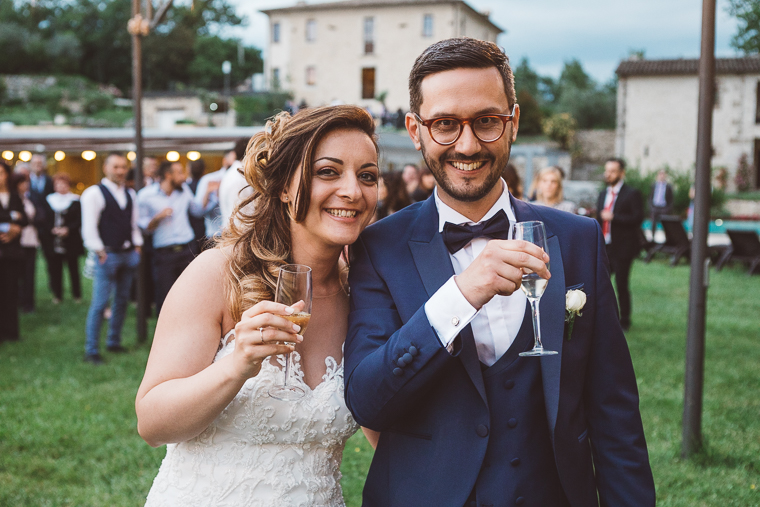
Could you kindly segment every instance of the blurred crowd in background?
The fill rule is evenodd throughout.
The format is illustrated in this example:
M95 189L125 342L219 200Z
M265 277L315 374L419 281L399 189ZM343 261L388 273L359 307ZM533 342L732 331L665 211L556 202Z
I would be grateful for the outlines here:
M46 153L35 153L29 163L19 162L13 167L1 161L0 182L0 342L20 339L18 312L37 312L35 292L36 269L45 268L53 305L59 305L65 296L64 278L68 279L69 295L77 304L82 302L81 275L93 279L93 292L86 330L85 360L97 365L105 361L99 350L99 337L103 321L110 320L106 350L116 353L126 352L120 338L127 301L136 299L136 275L140 257L145 261L144 280L145 296L154 315L158 315L163 301L172 285L195 256L211 245L238 202L252 194L240 170L248 139L241 139L224 156L221 168L207 168L202 158L185 164L144 157L142 189L134 194L135 171L122 153L111 153L104 160L102 182L85 189L81 196L72 191L71 178L64 172L48 175ZM436 180L426 164L408 163L401 170L382 174L378 184L378 205L373 221L382 219L413 203L425 200L435 191ZM574 213L578 211L576 204L563 198L564 171L558 167L547 167L537 171L526 192L516 169L510 164L504 170L503 177L513 197ZM395 115L388 114L388 122L395 121Z

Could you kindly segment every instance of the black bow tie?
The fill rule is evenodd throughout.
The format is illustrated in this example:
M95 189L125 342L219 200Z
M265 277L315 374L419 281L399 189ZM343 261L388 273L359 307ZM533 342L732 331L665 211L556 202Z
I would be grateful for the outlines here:
M510 223L504 210L499 210L494 216L484 222L474 225L458 225L446 222L443 229L443 239L450 253L453 254L463 248L474 239L485 236L495 239L508 239L510 227Z

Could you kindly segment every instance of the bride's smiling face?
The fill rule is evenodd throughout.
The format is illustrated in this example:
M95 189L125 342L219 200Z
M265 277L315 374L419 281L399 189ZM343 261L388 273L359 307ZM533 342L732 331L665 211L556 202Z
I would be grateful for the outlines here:
M377 184L379 173L376 148L370 137L364 132L354 129L338 129L327 133L314 150L309 207L305 218L301 223L291 222L294 241L316 242L328 247L352 244L370 221L377 203ZM297 190L303 168L299 168L281 199L289 204L292 216L296 205L291 201Z

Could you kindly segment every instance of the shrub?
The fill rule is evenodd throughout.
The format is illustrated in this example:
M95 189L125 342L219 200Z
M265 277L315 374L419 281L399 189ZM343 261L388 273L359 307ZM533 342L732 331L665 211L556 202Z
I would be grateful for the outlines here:
M751 173L748 159L748 155L744 152L739 159L737 170L735 176L735 182L738 192L745 192L750 190L751 182Z
M568 113L558 113L543 120L543 131L549 138L559 143L561 148L567 150L570 148L570 141L573 139L577 125L575 119Z

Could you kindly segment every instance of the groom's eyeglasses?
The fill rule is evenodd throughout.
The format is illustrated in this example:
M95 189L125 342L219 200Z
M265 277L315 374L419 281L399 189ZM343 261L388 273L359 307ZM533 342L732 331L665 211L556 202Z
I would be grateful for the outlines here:
M415 117L419 123L427 128L431 137L437 144L445 146L453 144L460 138L466 124L469 124L475 137L480 141L486 143L493 143L502 137L506 129L506 124L514 119L515 105L513 105L511 114L492 114L482 115L472 118L461 119L454 117L443 117L425 120L415 113Z

